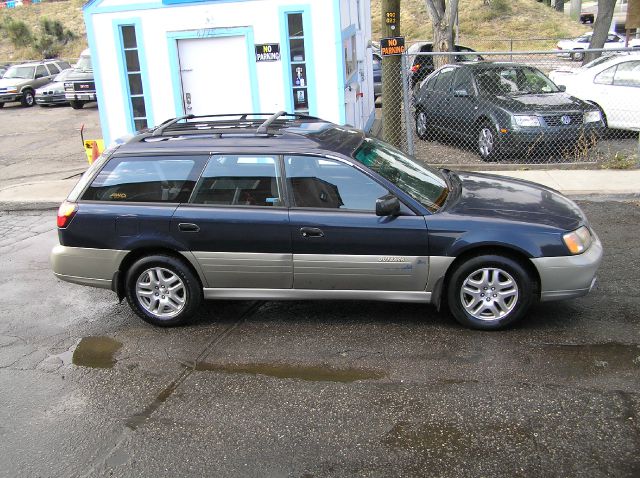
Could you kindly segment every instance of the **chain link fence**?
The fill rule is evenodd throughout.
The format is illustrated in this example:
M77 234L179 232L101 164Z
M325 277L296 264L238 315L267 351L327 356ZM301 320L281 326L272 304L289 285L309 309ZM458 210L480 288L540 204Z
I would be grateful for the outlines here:
M453 53L407 53L402 56L398 74L384 76L395 79L391 85L383 83L383 93L391 92L397 98L392 112L383 107L382 113L389 116L381 134L401 149L430 164L469 166L494 163L518 165L592 163L604 164L610 167L628 167L636 165L640 148L640 50L628 49L584 50L582 54L597 53L603 56L583 66L571 53L557 50L484 52L460 51Z

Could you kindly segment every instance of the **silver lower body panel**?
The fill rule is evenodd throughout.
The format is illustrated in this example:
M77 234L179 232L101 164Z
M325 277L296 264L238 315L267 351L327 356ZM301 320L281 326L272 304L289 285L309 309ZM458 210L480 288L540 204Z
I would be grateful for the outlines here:
M112 280L122 261L129 251L117 250L71 247L56 245L50 254L50 261L54 274L60 279L68 282L95 287L110 289Z
M423 291L391 291L369 290L323 290L301 289L257 289L235 288L204 288L204 299L214 299L261 300L362 300L430 303L432 293Z
M569 256L536 258L531 260L538 271L541 281L541 301L548 301L574 298L586 295L591 289L595 283L595 274L602 260L603 250L601 243L598 238L594 236L594 241L589 249L582 254Z

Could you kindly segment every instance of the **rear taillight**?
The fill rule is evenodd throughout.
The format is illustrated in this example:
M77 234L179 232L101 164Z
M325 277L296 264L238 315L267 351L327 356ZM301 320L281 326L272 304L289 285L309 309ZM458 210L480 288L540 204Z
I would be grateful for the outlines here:
M419 70L420 66L421 65L413 65L411 68L411 72L415 73L416 72Z
M57 219L57 226L60 228L64 228L68 226L78 209L78 204L67 201L64 201L60 206L58 210Z

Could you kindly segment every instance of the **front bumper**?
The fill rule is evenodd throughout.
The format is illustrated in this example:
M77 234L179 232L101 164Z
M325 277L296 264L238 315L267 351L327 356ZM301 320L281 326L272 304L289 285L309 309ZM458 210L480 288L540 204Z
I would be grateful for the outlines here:
M499 133L500 144L503 149L514 151L530 149L534 148L537 149L565 147L583 146L588 148L594 145L601 136L605 126L600 122L576 128L532 128L510 129L505 133Z
M67 100L64 94L59 94L57 95L36 95L35 99L36 103L40 105L45 104L43 105L50 104L59 104L68 103L69 100Z
M595 275L603 257L603 249L599 238L592 232L594 240L590 248L585 252L578 255L555 257L546 257L531 259L538 272L541 280L541 301L548 301L574 298L587 295L595 283Z
M0 94L0 102L14 102L18 101L22 98L22 94Z

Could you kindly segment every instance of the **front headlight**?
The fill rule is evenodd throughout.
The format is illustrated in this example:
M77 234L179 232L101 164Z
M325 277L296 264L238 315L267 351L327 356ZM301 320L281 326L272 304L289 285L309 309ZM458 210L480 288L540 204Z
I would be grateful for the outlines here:
M580 254L587 250L590 246L593 240L592 236L589 230L586 226L582 226L576 230L563 235L563 240L565 244L569 250L572 254Z
M7 93L17 93L17 88L13 87L15 88L7 88Z
M531 115L514 115L516 125L523 127L540 127L541 125L539 117Z
M598 122L601 121L601 114L599 110L594 110L592 111L588 111L584 113L583 119L584 123Z

